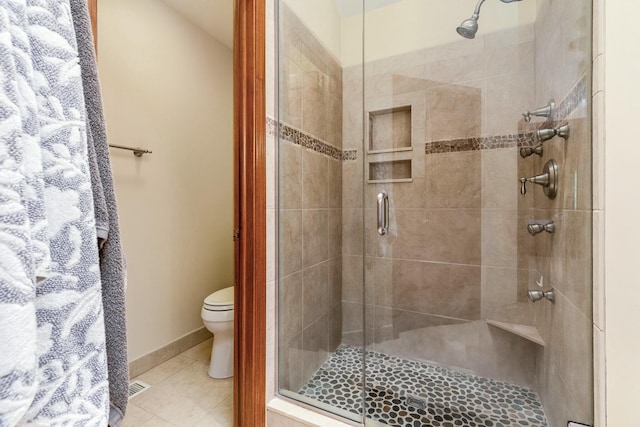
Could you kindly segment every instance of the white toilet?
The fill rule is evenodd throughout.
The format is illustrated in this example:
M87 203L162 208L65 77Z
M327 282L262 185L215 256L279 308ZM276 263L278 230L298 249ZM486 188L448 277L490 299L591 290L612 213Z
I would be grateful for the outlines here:
M227 378L233 376L234 336L234 288L231 286L213 293L205 298L201 313L202 318L205 326L214 336L212 348L210 365L208 373L212 378Z

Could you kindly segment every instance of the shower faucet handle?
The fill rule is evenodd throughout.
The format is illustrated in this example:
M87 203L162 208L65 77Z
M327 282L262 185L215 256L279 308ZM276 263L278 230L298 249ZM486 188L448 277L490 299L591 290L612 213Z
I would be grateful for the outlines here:
M538 141L543 142L553 138L553 137L558 136L566 140L570 137L570 128L568 123L564 125L554 129L540 129L536 131L536 136Z
M520 157L525 158L535 154L541 157L543 154L543 146L541 143L533 147L524 147L520 148Z
M536 180L541 177L543 178L547 178L547 182L549 177L545 177L541 175L531 178L526 178L524 177L520 178L521 187L520 188L520 195L525 196L527 191L526 188L526 183L527 181L537 183L544 185Z
M520 192L522 196L526 195L526 183L529 182L541 185L544 187L548 187L550 184L549 173L542 173L542 174L529 178L524 177L520 178L521 188Z
M532 116L543 117L550 118L555 110L555 103L552 98L547 105L547 106L536 109L533 111L526 111L522 113L523 117L526 122L530 122Z
M527 229L529 233L533 236L542 232L545 231L550 234L555 234L555 226L554 221L550 221L543 223L534 223L528 224Z
M546 299L555 304L555 292L553 288L547 291L533 290L528 290L527 293L530 301L534 303L543 299Z
M551 199L554 199L557 194L558 166L555 160L551 159L544 166L543 173L539 175L529 178L523 177L519 180L521 184L520 192L523 197L526 193L526 183L529 182L543 186L545 195Z

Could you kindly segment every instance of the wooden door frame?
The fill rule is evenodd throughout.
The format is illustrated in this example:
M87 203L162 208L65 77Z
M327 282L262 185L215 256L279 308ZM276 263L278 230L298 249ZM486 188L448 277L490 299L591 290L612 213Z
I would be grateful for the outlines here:
M266 113L265 90L265 0L234 0L234 197L235 277L234 420L234 427L262 427L266 425Z

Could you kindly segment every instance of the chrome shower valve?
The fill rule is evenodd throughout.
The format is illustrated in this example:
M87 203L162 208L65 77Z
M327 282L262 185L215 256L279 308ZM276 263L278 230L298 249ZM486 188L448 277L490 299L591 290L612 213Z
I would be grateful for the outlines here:
M541 157L543 154L543 147L541 143L533 147L524 147L520 148L520 157L525 158L535 154Z
M543 173L539 175L529 178L524 177L520 178L521 187L520 192L523 197L526 193L526 183L529 182L543 186L545 195L551 199L554 199L557 194L558 184L558 166L555 160L551 159L544 166Z
M553 115L555 108L555 103L552 98L547 105L547 106L539 108L533 111L526 111L522 113L523 117L526 122L530 122L532 117L533 116L549 118Z
M528 225L527 228L528 232L533 236L540 233L544 231L550 234L555 234L555 225L553 221L551 221L544 223L533 223Z
M543 299L547 299L553 303L555 303L555 294L554 289L551 289L547 291L533 290L528 290L528 296L531 301L535 303L536 302Z
M541 129L536 131L536 136L538 141L543 142L553 138L553 137L558 136L566 140L570 137L570 128L568 124L564 125L554 129Z

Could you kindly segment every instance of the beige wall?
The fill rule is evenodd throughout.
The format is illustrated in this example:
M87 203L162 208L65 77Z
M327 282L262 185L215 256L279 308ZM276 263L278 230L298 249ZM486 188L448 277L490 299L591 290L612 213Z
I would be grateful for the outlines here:
M187 21L162 2L150 0L134 1L111 0L99 2L99 64L110 143L153 149L153 154L138 159L128 152L112 150L112 162L124 244L128 265L127 314L129 357L133 360L203 326L199 315L203 299L211 292L233 284L232 209L232 51Z
M638 328L640 321L640 272L638 268L640 233L638 223L640 208L640 199L636 193L637 161L640 156L640 147L635 126L640 108L640 86L637 79L640 74L640 45L634 41L640 40L640 28L635 24L640 13L640 2L606 2L605 29L601 27L601 34L605 34L603 57L596 61L597 66L604 66L604 88L599 80L596 84L602 91L606 124L602 131L606 134L606 143L603 148L605 176L603 204L600 208L604 210L604 263L606 324L602 325L606 333L606 381L607 423L608 427L630 427L638 425L637 405L640 398L640 335ZM598 7L605 8L605 0L597 0Z
M443 45L461 40L455 30L462 20L471 17L477 0L456 0L454 8L449 0L404 0L366 13L365 27L376 30L368 32L365 54L366 61L370 61L410 52L421 49ZM482 6L478 35L501 31L535 22L536 12L535 2L530 1L508 4L488 1ZM342 64L346 67L361 63L362 55L361 35L362 31L362 16L354 16L342 20Z
M292 0L283 0L281 4L286 4L291 11L302 21L307 28L323 46L336 60L340 61L342 45L341 28L341 20L334 0L326 1Z
M366 60L371 61L426 48L438 46L460 40L455 30L462 20L472 16L477 0L457 0L456 7L449 7L449 0L403 0L366 12L366 26L376 29L367 36ZM362 59L362 15L341 17L334 2L351 1L345 0L311 1L306 0L282 0L294 12L327 50L345 67L359 64ZM497 2L487 2L482 6L480 23L481 35L533 23L536 16L536 4L533 0L507 5Z

